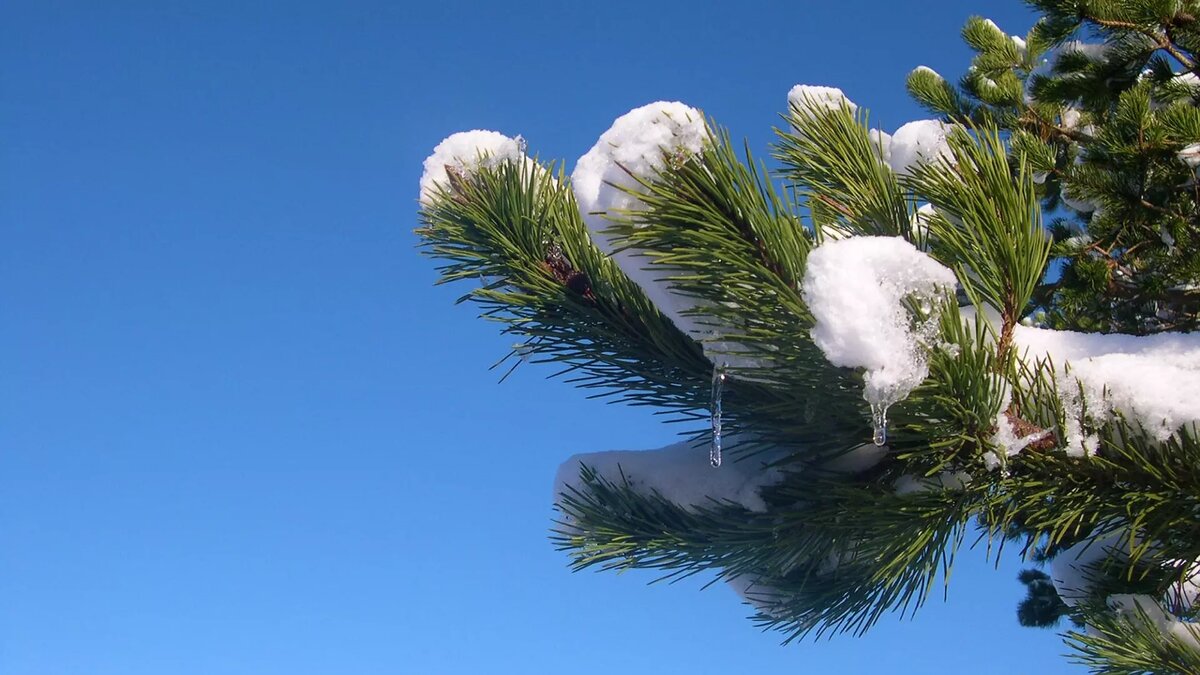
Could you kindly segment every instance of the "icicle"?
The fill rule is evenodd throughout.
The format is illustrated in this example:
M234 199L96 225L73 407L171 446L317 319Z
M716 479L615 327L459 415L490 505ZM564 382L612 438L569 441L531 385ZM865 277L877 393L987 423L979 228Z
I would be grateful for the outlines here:
M887 415L888 405L881 403L871 403L871 412L873 427L873 443L877 446L884 446L887 442Z
M710 464L714 467L720 467L722 462L722 400L724 385L727 377L726 370L726 364L723 363L714 367L712 379L711 404L711 420L712 440L710 450Z

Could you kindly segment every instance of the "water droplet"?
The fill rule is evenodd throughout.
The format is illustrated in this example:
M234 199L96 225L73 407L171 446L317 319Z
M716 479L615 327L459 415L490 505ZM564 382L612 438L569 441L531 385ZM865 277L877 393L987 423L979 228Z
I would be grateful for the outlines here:
M722 399L725 382L727 377L726 370L726 364L723 363L714 367L712 379L712 386L710 404L712 439L710 449L710 464L714 467L720 467L722 462Z
M873 443L877 446L884 446L887 442L888 438L887 431L887 415L888 405L883 403L871 403L871 411L873 430Z

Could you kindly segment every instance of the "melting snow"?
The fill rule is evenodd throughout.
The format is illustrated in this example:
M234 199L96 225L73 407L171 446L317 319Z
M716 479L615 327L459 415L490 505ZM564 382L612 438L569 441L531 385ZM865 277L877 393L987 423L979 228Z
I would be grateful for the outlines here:
M931 314L922 320L917 330L913 330L909 314L902 302L904 298L914 296L931 301L953 289L956 282L954 273L902 239L893 237L856 237L827 242L810 252L803 284L803 299L817 322L811 333L814 341L833 365L866 369L864 398L873 405L887 406L905 398L929 373L924 344L933 336L928 332L936 329L936 317Z

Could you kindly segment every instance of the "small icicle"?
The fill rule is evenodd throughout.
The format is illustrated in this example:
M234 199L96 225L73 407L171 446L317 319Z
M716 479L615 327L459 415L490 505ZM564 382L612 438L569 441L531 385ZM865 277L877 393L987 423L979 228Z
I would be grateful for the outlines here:
M711 404L711 422L712 440L710 450L710 464L714 467L720 467L722 462L722 400L724 385L727 377L726 370L726 364L722 363L714 367L712 379Z
M873 443L877 446L884 446L887 442L887 415L888 405L881 403L871 403L871 412L873 428Z

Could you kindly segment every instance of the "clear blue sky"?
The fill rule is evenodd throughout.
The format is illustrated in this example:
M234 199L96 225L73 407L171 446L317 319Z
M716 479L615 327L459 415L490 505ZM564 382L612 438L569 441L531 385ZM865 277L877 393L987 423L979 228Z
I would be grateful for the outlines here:
M462 288L434 288L434 263L415 251L415 201L422 160L443 136L473 127L524 135L541 156L575 161L618 114L656 99L678 99L704 109L764 153L788 89L796 83L839 85L888 129L921 115L903 93L904 74L921 63L957 77L968 61L956 31L971 11L987 11L1004 29L1025 31L1032 19L1016 1L682 2L527 3L69 2L11 0L0 12L0 672L6 675L408 673L1070 673L1055 634L1017 628L1012 611L1022 592L1012 560L995 573L976 555L965 555L946 606L936 602L911 621L886 620L870 636L779 647L777 635L757 632L731 590L692 583L647 587L648 575L571 574L548 542L552 477L558 464L575 451L663 446L674 434L643 411L599 404L528 366L502 385L487 368L511 343L454 299Z

